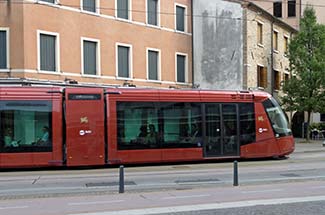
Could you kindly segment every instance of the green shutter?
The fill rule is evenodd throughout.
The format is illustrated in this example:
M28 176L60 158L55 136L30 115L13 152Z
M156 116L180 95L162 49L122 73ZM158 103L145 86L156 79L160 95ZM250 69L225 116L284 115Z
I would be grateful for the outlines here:
M97 73L97 43L95 42L88 41L84 41L84 48L83 52L84 56L83 55L84 61L84 74L92 75L96 75Z
M129 47L118 46L118 76L121 77L129 78L130 74L129 73Z
M0 69L7 69L7 35L6 31L0 31Z
M44 34L40 34L40 69L44 71L56 71L56 36L48 35Z

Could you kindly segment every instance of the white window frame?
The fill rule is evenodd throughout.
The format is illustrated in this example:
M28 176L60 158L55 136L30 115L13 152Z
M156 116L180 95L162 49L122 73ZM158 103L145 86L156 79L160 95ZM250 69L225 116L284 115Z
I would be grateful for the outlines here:
M273 47L272 46L273 52L278 53L279 53L279 37L280 35L279 30L275 29L273 29L273 33L272 37L273 41L272 42L274 47L274 33L278 34L277 35L277 49L273 49L275 48Z
M60 67L60 37L59 33L55 32L44 31L42 30L37 30L37 66L37 70L40 72L48 73L53 74L59 73L61 72ZM42 34L53 36L57 37L56 38L55 48L56 53L55 57L56 65L56 70L54 71L49 71L41 70L41 66L40 57L41 59L40 52L40 35Z
M129 7L128 15L128 19L126 19L118 17L117 12L118 12L117 7L117 0L115 0L115 15L116 19L124 21L132 21L132 0L128 0L128 9Z
M188 24L187 17L188 19L187 14L187 6L182 4L176 3L174 5L174 18L175 22L174 20L175 31L181 33L187 33L188 31L188 26L187 26ZM176 10L177 6L181 7L185 9L184 14L184 31L181 31L177 30L177 17Z
M146 77L148 81L159 82L161 82L161 51L160 49L152 48L147 48L146 51L146 63L147 77ZM149 51L153 51L158 52L158 60L157 71L158 75L157 73L158 80L155 80L149 79Z
M145 0L145 10L146 18L145 22L147 26L153 27L157 27L160 28L161 26L161 22L160 11L161 7L160 3L161 5L161 0L158 0L157 15L157 25L153 25L148 23L148 0Z
M122 80L129 80L133 79L133 49L131 44L129 44L117 42L115 48L116 46L116 70L116 78ZM118 74L118 48L119 46L128 47L129 49L129 77L119 77Z
M187 53L177 52L175 54L175 82L180 84L184 84L188 83L188 55ZM178 55L186 57L185 58L185 82L178 82L177 79L177 73L178 75L177 71L178 73L177 68L177 57Z
M283 35L284 40L287 39L287 52L289 49L289 40L290 36L286 34ZM284 52L284 56L287 56L288 53ZM283 44L283 43L282 42L282 44Z
M100 40L98 39L91 38L85 37L81 37L81 75L87 77L100 77L101 75L101 59L100 44ZM84 41L94 42L97 44L96 51L96 75L86 74L84 74Z
M257 41L257 45L260 47L264 48L264 22L257 20L257 22L256 20L257 24L256 26L258 30L258 25L260 24L262 28L261 36L262 38L261 37L262 43L259 42L261 41ZM256 35L256 40L258 39L258 35ZM257 33L257 30L256 31Z
M100 0L95 0L95 2L96 12L94 12L88 11L83 9L83 0L80 0L80 8L81 12L90 14L95 15L93 14L97 15L100 14Z
M0 69L0 72L7 72L9 70L10 66L10 31L9 27L0 27L0 31L2 31L6 32L6 53L7 57L6 55L7 60L6 64L7 68L5 69Z

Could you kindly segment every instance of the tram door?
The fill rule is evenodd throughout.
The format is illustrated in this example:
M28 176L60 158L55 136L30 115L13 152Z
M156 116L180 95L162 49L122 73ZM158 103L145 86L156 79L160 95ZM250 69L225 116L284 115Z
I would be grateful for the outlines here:
M67 88L66 91L65 111L66 125L66 158L67 166L96 165L103 165L105 161L104 118L104 105L103 90L99 89Z
M204 149L205 157L210 157L233 156L239 156L239 135L238 104L205 104L205 145Z

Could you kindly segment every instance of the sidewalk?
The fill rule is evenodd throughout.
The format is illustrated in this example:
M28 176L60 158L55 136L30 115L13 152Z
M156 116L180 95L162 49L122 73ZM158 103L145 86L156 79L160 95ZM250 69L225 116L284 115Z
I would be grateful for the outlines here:
M308 142L307 143L305 139L298 138L295 138L295 153L314 152L318 152L322 151L325 152L325 147L323 147L323 143L325 140L311 140Z

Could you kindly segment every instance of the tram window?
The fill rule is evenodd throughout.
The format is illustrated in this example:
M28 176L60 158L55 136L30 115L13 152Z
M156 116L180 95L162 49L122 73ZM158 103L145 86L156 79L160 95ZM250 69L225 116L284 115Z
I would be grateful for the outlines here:
M128 149L135 149L158 148L159 146L159 141L158 110L154 103L144 102L121 102L117 104L117 131L118 148L119 150Z
M243 145L251 143L256 141L256 134L255 123L254 104L252 103L241 103L239 104L240 124L240 141L241 145Z
M0 128L1 132L0 141L0 153L7 153L30 152L47 152L52 151L51 132L51 127L52 107L51 102L45 101L0 101Z
M161 110L163 129L162 148L176 148L197 147L201 147L202 143L201 142L202 136L201 127L201 112L199 104L187 103L161 103Z
M202 133L201 130L201 119L200 104L183 103L161 103L139 102L117 102L117 136L118 150L136 149L177 148L196 147L201 146Z

